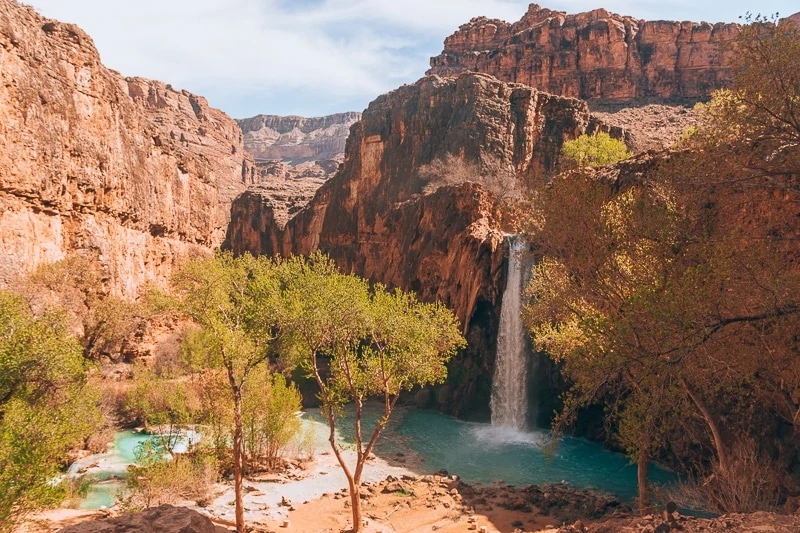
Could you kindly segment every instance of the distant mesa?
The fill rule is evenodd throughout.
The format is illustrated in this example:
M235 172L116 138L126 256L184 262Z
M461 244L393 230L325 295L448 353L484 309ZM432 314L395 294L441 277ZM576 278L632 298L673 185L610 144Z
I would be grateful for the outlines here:
M239 125L243 132L245 149L255 158L263 179L312 178L327 179L335 173L344 158L345 144L351 126L360 120L361 112L347 112L322 117L308 118L292 116L259 115L251 118L238 120Z

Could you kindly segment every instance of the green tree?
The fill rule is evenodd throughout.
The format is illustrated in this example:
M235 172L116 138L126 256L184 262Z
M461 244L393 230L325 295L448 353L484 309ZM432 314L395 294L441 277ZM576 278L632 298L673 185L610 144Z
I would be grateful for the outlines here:
M233 403L233 463L236 523L237 531L243 533L245 529L242 493L245 451L243 410L246 386L260 366L268 365L276 332L275 311L280 303L280 291L274 271L274 264L268 259L244 255L236 258L227 253L221 253L212 258L188 261L174 278L173 287L179 302L179 308L196 322L200 329L188 334L184 347L187 362L196 369L222 369L227 379L227 391Z
M546 223L536 237L545 255L536 267L529 289L531 301L525 310L525 317L537 348L545 351L563 365L563 371L573 384L555 426L560 432L572 423L580 408L606 401L610 420L631 457L639 466L640 505L645 508L649 503L648 466L659 446L658 435L669 428L668 406L679 407L664 372L653 372L656 361L647 358L642 339L649 340L660 334L656 306L664 296L663 286L670 264L671 244L676 242L679 216L669 195L659 188L636 187L617 193L613 184L590 175L572 174L569 179L557 178L541 203ZM663 407L653 407L663 401Z
M295 387L287 382L283 375L271 372L265 365L254 370L243 389L243 403L242 407L244 462L246 473L260 468L273 469L278 467L281 456L286 447L297 435L301 428L301 420L296 416L302 407L300 394ZM227 376L218 370L210 369L192 377L200 400L199 418L219 458L226 466L230 464L230 450L232 439L233 404L227 391L228 385Z
M702 124L689 140L689 148L714 154L714 163L722 167L717 169L715 182L746 182L758 187L768 184L796 194L800 192L800 94L800 65L797 60L800 49L800 28L790 24L776 25L761 16L747 16L748 25L742 28L735 45L736 50L731 66L735 73L731 88L715 92L712 102L701 110Z
M330 445L348 480L353 518L353 532L362 531L360 488L364 466L382 431L386 427L401 391L443 381L446 376L446 363L465 343L454 315L442 305L420 303L413 294L387 290L379 284L371 290L367 281L354 275L342 275L328 257L318 253L308 258L293 258L281 264L284 299L281 319L286 331L284 348L295 356L317 384L324 414L328 420ZM355 413L353 420L356 458L355 465L349 466L335 438L336 425L340 422L341 408L346 402L353 402ZM371 434L365 435L362 426L365 402L370 396L381 399L383 413Z
M297 414L302 408L301 397L296 387L287 383L286 378L281 374L269 372L268 368L262 367L256 370L244 393L243 411L245 451L250 465L260 462L270 469L277 468L282 452L295 436L299 434L302 424Z
M96 405L97 398L86 382L87 368L79 342L68 332L63 314L49 313L39 318L33 316L21 298L0 291L0 530L8 530L25 513L42 505L57 503L64 495L58 485L52 483L67 460L68 452L82 443L100 423L101 417Z
M796 332L800 326L800 272L797 267L796 188L800 157L797 130L798 81L796 55L800 40L796 30L771 26L760 21L741 32L733 88L719 93L705 109L698 130L684 141L684 150L654 159L643 158L600 174L585 170L554 180L539 202L544 221L536 234L543 256L530 290L533 299L526 313L536 344L561 361L573 385L556 425L566 425L580 408L593 403L604 403L617 437L640 466L642 502L646 503L646 465L651 457L668 458L700 480L706 506L715 511L749 511L775 505L774 495L792 491L784 476L799 448L794 440L778 437L788 427L795 432L800 421L800 373L797 369ZM751 475L752 464L771 465L760 480Z
M143 367L136 367L134 371L134 384L128 395L126 406L129 417L155 431L154 437L171 457L174 457L174 449L189 426L196 418L196 414L192 408L192 387L178 376L162 375Z
M609 165L628 158L632 155L623 141L610 137L609 133L599 132L594 135L583 134L575 139L564 143L562 149L562 157L568 161L580 167L588 166L593 167Z

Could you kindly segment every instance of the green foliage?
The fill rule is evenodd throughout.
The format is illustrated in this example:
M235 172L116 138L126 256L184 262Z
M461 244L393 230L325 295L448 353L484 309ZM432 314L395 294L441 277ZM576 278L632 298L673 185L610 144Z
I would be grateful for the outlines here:
M465 344L456 317L442 305L421 303L412 295L378 285L371 289L367 281L357 276L340 273L328 257L317 253L308 258L296 257L279 264L279 275L283 293L280 321L283 331L282 350L305 368L317 383L324 412L329 421L331 446L349 482L355 532L361 529L359 487L364 464L389 419L401 391L442 382L446 376L446 362ZM354 467L346 464L334 436L340 408L346 401L355 403L354 436L357 459ZM365 399L378 396L383 406L383 413L368 439L362 434L362 418Z
M99 425L100 415L96 407L97 395L86 383L86 366L80 345L68 331L62 314L48 314L35 319L21 299L0 291L0 525L0 531L11 527L14 521L30 510L59 502L65 495L61 487L51 482L58 474L70 450L79 445Z
M192 335L184 346L184 355L188 364L195 368L225 368L236 385L240 387L252 370L269 359L271 343L274 339L275 311L279 298L279 291L272 272L273 266L268 258L253 258L248 254L234 258L231 254L221 253L211 259L189 261L175 277L173 285L179 300L179 308L199 325L200 330Z
M103 357L117 358L124 340L131 337L154 313L144 302L133 302L105 293L97 261L84 256L72 256L67 259L43 266L20 283L19 292L24 295L35 311L58 307L66 310L71 326L80 331L85 357L96 361Z
M190 454L180 454L173 457L167 455L157 441L149 440L140 445L136 451L136 463L128 467L128 472L123 493L119 495L119 505L124 511L132 512L155 506L166 504L176 504L186 500L205 501L218 477L216 457L201 445Z
M220 457L231 440L238 530L244 530L241 490L245 456L274 464L279 452L300 429L294 414L299 408L299 393L281 377L270 375L270 365L302 366L318 383L324 411L328 416L333 436L339 407L350 400L356 403L355 435L358 460L354 474L341 462L349 481L359 482L364 462L386 424L401 391L445 380L447 360L465 343L454 315L441 305L420 303L415 296L377 286L371 289L367 281L357 276L341 274L330 259L318 253L308 258L298 257L283 261L221 253L211 259L188 262L174 279L177 307L196 322L198 329L187 334L183 347L187 364L200 371L200 399L205 421L212 430L212 442ZM384 404L384 415L365 447L360 426L364 400L371 396L379 396ZM331 443L341 463L340 452L333 437Z
M611 138L609 134L604 132L599 132L594 135L583 134L575 139L564 143L562 149L562 157L580 167L588 166L593 167L609 165L628 158L632 155L623 141Z
M361 400L377 395L385 400L413 387L441 383L446 376L446 363L465 343L454 315L442 305L419 302L414 295L397 290L390 291L378 284L371 290L367 281L357 276L340 274L330 259L320 254L308 258L294 258L281 264L285 303L281 319L287 333L284 346L313 377L319 378L324 404L334 406L346 401ZM320 370L320 355L330 359L329 371L324 379Z
M712 101L702 109L702 123L688 145L692 148L715 151L717 164L737 166L740 179L770 178L772 184L798 192L797 174L800 170L800 67L797 60L800 49L800 31L790 23L776 26L762 17L747 20L750 24L743 28L736 42L736 51L732 59L732 67L735 73L734 82L730 88L716 92Z
M278 333L277 310L281 301L280 289L273 262L266 258L255 258L248 254L236 257L228 253L219 253L214 258L187 262L174 278L173 285L177 298L177 307L196 322L199 329L188 336L183 346L185 359L191 367L201 370L222 370L227 380L226 396L230 399L233 411L231 428L236 520L237 531L244 533L243 476L245 468L244 415L245 390L256 373L268 365L273 345ZM221 432L216 430L215 446L222 451ZM218 430L222 428L222 416L213 418Z
M300 395L295 386L288 384L283 375L271 373L265 366L254 370L243 389L242 409L243 447L246 458L245 470L271 469L276 468L288 444L299 434L301 423L296 414L302 408ZM231 470L231 452L233 420L234 416L227 378L224 372L208 370L194 377L200 401L200 414L198 421L203 424L211 445L225 470Z
M261 367L255 370L244 391L243 406L244 448L250 465L257 462L269 469L276 468L283 453L287 446L300 432L301 422L297 414L302 408L300 394L294 386L287 383L283 375L270 373L267 368Z
M154 372L143 367L139 367L134 369L134 382L126 402L126 409L130 418L147 427L155 432L155 437L171 456L181 436L196 417L192 409L193 399L192 388L178 378L167 376L159 376Z
M788 465L800 448L788 438L775 447L779 426L798 428L800 409L800 374L796 369L800 284L796 247L796 209L800 163L798 57L800 34L789 27L776 28L760 21L743 31L738 42L735 83L699 110L705 120L683 140L684 151L665 155L658 165L641 164L641 172L626 174L624 167L616 181L586 169L555 180L539 201L543 222L535 231L542 258L530 286L526 319L537 346L559 361L572 386L554 425L562 431L584 407L603 403L615 438L640 465L655 456L696 477L715 511L748 511L774 498L763 498L764 486L753 480L758 464L781 468L769 459L779 455ZM783 474L765 473L772 491L790 492Z

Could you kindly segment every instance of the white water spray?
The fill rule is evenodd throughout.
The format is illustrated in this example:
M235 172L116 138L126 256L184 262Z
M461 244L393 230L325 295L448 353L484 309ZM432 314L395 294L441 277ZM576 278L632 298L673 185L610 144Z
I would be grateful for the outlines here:
M509 236L509 252L507 282L502 301L491 401L491 425L523 430L526 426L527 412L527 381L528 365L524 326L521 315L522 297L525 282L524 261L526 242L522 236Z

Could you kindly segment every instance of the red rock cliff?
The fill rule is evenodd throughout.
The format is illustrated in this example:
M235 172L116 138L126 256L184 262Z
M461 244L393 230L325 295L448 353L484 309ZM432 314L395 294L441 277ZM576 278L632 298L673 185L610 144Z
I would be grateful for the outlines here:
M446 39L442 54L431 59L430 73L445 76L467 71L485 72L507 81L521 83L548 92L591 100L628 101L647 98L702 98L730 82L731 74L728 62L733 52L730 46L740 29L737 24L660 21L645 21L610 13L603 9L572 15L531 4L525 16L515 24L484 18L475 18Z
M241 132L236 123L220 111L210 108L205 99L162 83L136 78L125 78L103 66L91 39L79 28L43 18L32 9L10 0L0 0L0 287L18 274L76 252L98 254L113 292L131 298L146 281L164 282L180 256L204 252L221 243L228 223L230 201L244 189L243 181L252 171L251 157L244 152Z
M277 202L266 193L250 190L234 202L227 243L236 253L249 252L273 255L305 254L320 249L331 255L343 268L388 285L415 290L423 300L441 300L458 314L470 342L469 352L451 367L452 387L441 397L445 408L474 412L487 408L500 299L504 285L506 245L493 213L493 198L473 182L439 189L433 194L421 195L425 182L417 174L420 167L446 154L454 154L474 163L493 161L522 175L553 170L563 141L600 127L591 117L584 101L548 95L518 84L508 84L483 74L465 74L455 78L428 77L376 99L350 131L342 169L319 189L311 202L284 225L276 220Z

